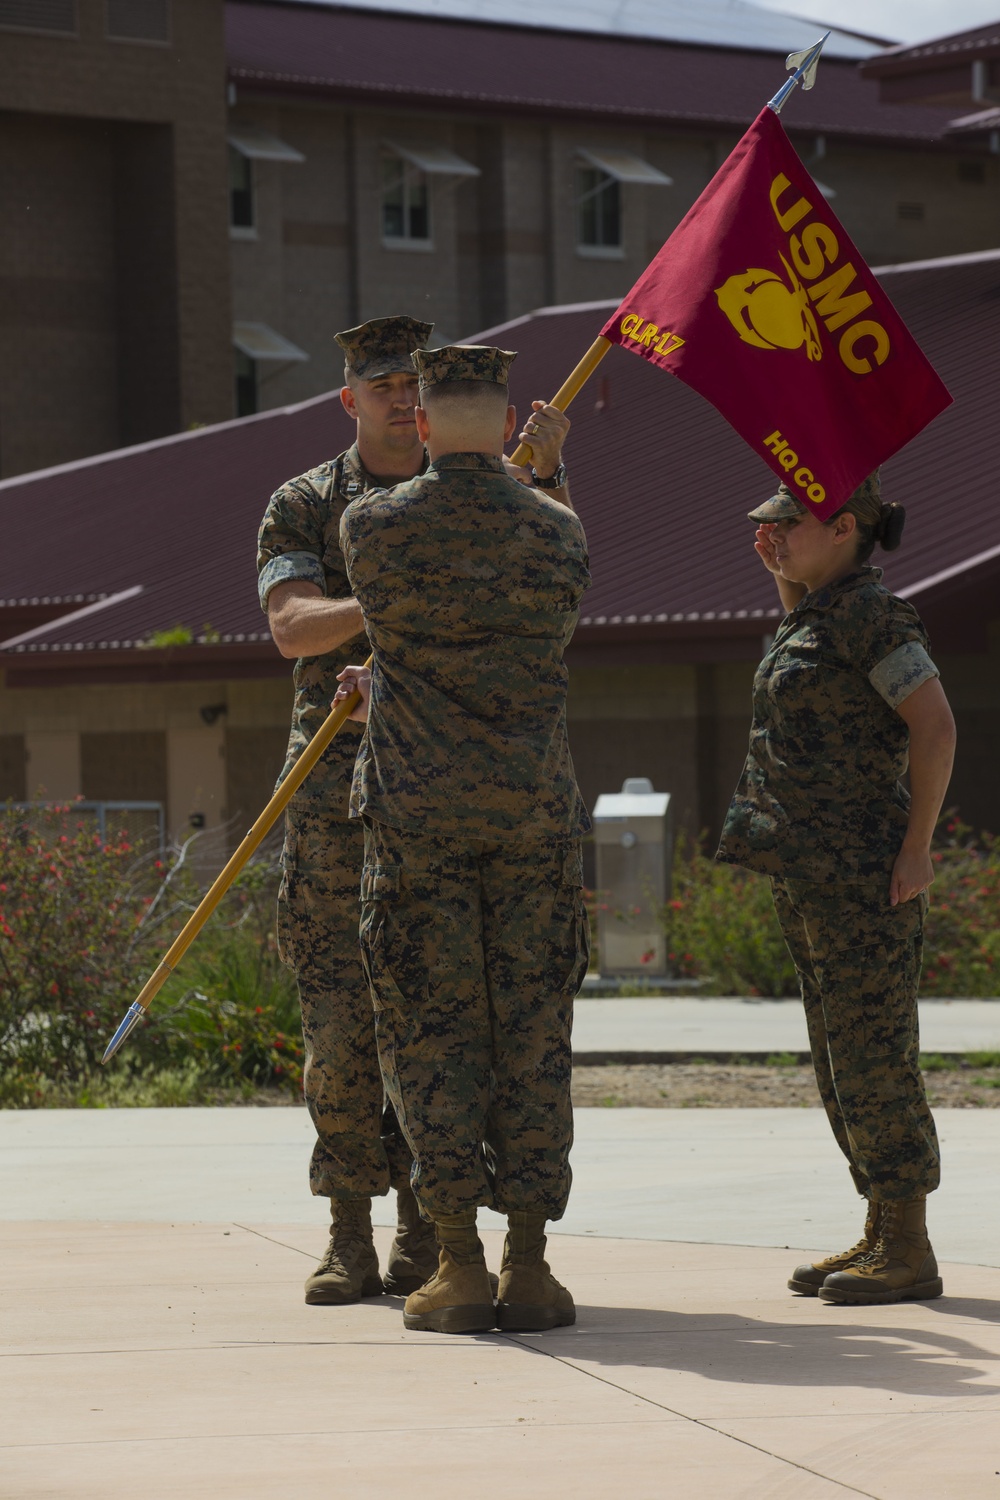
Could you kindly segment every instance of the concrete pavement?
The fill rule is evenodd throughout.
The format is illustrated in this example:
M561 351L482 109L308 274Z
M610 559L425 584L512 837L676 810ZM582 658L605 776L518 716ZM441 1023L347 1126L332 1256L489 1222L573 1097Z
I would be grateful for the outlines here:
M566 1492L579 1500L826 1500L863 1494L881 1500L973 1500L1000 1495L1000 1228L995 1189L1000 1112L940 1111L947 1184L932 1201L932 1225L949 1295L936 1302L875 1309L836 1309L786 1293L784 1280L802 1253L848 1244L859 1228L858 1204L819 1110L692 1111L580 1110L572 1208L549 1244L554 1268L577 1296L578 1324L546 1335L458 1338L404 1333L396 1299L377 1299L346 1309L305 1307L300 1287L323 1242L323 1207L304 1192L309 1125L301 1108L258 1110L0 1112L0 1500L175 1500L461 1500L539 1500ZM500 1231L483 1231L491 1264L499 1261ZM383 1255L390 1230L377 1229Z
M575 1006L574 1053L580 1061L640 1056L650 1060L686 1054L704 1056L722 1053L764 1057L778 1053L808 1053L808 1039L800 1000L768 1000L731 997L644 996L636 998L578 999ZM936 999L919 1001L922 1051L929 1053L1000 1052L1000 1000Z

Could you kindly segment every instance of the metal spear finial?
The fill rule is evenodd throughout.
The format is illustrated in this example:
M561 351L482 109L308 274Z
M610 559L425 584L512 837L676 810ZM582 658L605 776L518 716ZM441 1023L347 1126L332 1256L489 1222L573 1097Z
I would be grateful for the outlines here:
M145 1009L135 1000L130 1006L110 1041L102 1058L102 1065L107 1063L116 1053L138 1023L145 1016Z
M789 54L786 59L786 68L795 70L769 102L767 107L777 114L796 85L800 83L804 90L809 90L814 86L818 65L823 48L831 33L829 29L819 41L809 48Z

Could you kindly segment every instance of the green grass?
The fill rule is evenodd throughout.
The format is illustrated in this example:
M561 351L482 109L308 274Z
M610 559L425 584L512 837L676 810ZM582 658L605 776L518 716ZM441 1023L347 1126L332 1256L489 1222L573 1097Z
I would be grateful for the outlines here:
M8 1075L0 1092L0 1105L9 1108L154 1108L247 1103L257 1090L248 1080L220 1086L220 1080L192 1062L159 1068L152 1064L131 1067L115 1066L73 1081L53 1082L40 1075Z

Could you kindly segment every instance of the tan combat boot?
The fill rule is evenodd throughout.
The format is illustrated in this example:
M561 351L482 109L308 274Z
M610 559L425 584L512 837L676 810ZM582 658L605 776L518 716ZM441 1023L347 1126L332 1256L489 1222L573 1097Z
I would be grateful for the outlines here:
M572 1296L552 1275L544 1258L546 1243L544 1232L545 1214L526 1211L515 1211L508 1215L509 1232L506 1237L500 1275L497 1308L497 1328L510 1331L538 1331L574 1324L576 1315Z
M469 1333L490 1331L495 1325L496 1313L482 1245L476 1232L476 1209L470 1208L451 1215L437 1217L435 1225L440 1250L438 1269L428 1282L408 1296L404 1308L404 1326L409 1329L447 1333Z
M908 1300L926 1300L942 1295L943 1287L934 1254L927 1235L925 1217L925 1197L883 1204L877 1243L873 1251L849 1270L830 1274L820 1289L819 1296L824 1301L843 1304L882 1304Z
M831 1274L851 1268L863 1257L871 1253L876 1247L882 1205L869 1201L862 1239L851 1249L828 1257L816 1263L799 1265L787 1283L789 1289L804 1295L816 1296L827 1277Z
M433 1276L439 1265L439 1254L434 1225L421 1217L415 1196L408 1184L397 1189L397 1227L389 1252L387 1270L383 1279L384 1289L387 1294L405 1296L415 1291Z
M305 1282L305 1303L341 1305L358 1302L361 1298L380 1296L383 1290L372 1233L370 1199L341 1200L331 1199L331 1221L330 1237L326 1252L316 1269Z

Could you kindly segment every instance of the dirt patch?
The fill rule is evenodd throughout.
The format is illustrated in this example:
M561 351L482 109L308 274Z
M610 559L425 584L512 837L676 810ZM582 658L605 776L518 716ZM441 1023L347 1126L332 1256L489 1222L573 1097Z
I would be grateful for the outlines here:
M724 1065L695 1063L582 1066L573 1069L573 1102L576 1107L715 1108L789 1107L794 1108L820 1108L820 1100L811 1068L757 1065ZM1000 1068L963 1067L925 1074L930 1106L944 1108L1000 1108Z

